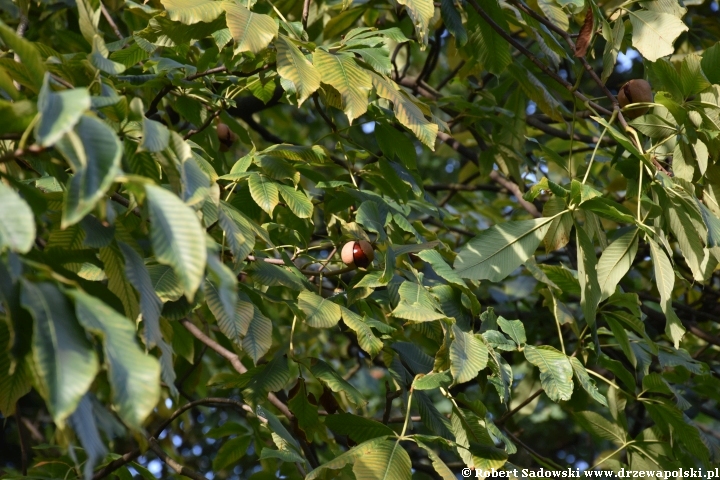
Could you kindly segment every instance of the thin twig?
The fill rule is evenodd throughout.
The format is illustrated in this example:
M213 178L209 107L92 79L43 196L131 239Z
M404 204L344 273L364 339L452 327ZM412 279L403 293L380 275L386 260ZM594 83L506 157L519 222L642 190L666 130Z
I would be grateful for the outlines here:
M117 25L112 18L109 12L101 0L100 6L102 13L104 17L111 27L118 39L122 40L124 37L120 31Z
M162 460L171 468L180 475L196 480L207 480L206 477L185 466L178 463L163 451L158 444L156 438L149 438L149 448Z
M184 141L188 139L194 135L203 131L209 127L215 119L222 113L223 109L218 109L211 114L200 127L196 129L192 129L186 133L183 137Z
M214 340L206 335L196 326L186 318L179 322L196 338L220 355L230 362L233 367L238 373L242 374L247 372L247 368L242 363L236 354L226 349ZM286 405L272 393L268 393L267 398L278 410L289 419L295 418Z
M524 55L547 75L555 81L567 89L570 93L581 101L591 106L597 111L606 115L611 115L612 111L592 101L577 89L570 83L561 77L536 57L534 54L496 23L489 14L482 9L476 0L468 0L470 4L485 21L502 37L509 43Z
M307 29L307 25L309 14L310 4L310 0L304 0L302 13L301 20L303 28L305 31Z

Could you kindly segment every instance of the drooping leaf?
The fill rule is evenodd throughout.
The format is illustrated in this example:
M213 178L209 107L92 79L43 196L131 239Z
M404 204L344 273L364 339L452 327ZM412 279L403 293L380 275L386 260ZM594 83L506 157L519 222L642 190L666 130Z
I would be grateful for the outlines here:
M573 391L573 369L568 357L552 347L545 345L537 347L528 345L524 350L525 358L531 363L535 365L539 368L542 388L551 400L557 402L562 400L566 401L570 399Z
M102 336L112 394L113 403L120 417L131 427L139 429L145 419L157 404L160 394L160 366L155 358L146 354L140 347L137 341L135 328L132 322L98 299L76 289L70 293L74 300L78 319L85 329Z
M36 233L36 227L33 213L29 206L13 189L0 181L0 203L3 207L3 212L0 216L0 252L3 252L6 248L16 252L26 253L31 249L35 239Z
M368 105L368 95L372 86L370 75L358 65L352 55L345 53L332 54L319 48L313 53L313 63L319 74L321 82L332 86L341 94L343 109L347 116L350 123L365 113Z
M320 87L321 77L318 71L293 42L287 37L280 34L275 44L277 51L278 74L286 80L292 82L297 93L298 105L299 106Z
M205 235L198 219L193 210L188 207L174 194L160 187L150 185L145 187L148 200L151 224L150 232L153 248L158 262L171 267L179 280L187 297L192 300L200 284L204 273L206 261Z
M55 422L62 425L71 413L75 411L82 397L86 393L98 370L98 359L77 320L68 302L57 287L49 283L33 284L26 281L22 284L21 302L23 306L30 312L34 320L32 350L37 372L42 386L41 393Z

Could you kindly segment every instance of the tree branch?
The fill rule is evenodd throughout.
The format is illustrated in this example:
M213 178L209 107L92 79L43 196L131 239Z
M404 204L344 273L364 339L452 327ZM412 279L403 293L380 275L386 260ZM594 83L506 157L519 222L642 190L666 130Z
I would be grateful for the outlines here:
M242 363L236 354L226 349L214 340L206 335L196 326L186 318L179 321L195 338L196 338L230 362L233 367L238 373L242 374L247 372L247 368ZM272 393L268 393L267 397L269 402L275 406L278 410L290 420L294 418L294 416L285 404Z
M591 106L597 111L606 115L611 115L613 112L592 101L582 93L576 89L572 84L565 80L552 70L535 56L532 52L514 38L494 21L490 15L482 9L476 0L468 0L470 4L485 21L502 37L509 43L524 55L547 75L555 81L564 87L574 96L581 101Z

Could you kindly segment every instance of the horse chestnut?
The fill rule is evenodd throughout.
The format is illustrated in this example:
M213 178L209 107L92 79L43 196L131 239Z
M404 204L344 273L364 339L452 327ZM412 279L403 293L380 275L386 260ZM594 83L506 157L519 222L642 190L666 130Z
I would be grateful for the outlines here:
M229 126L222 122L218 122L216 126L216 130L219 142L220 142L220 151L224 152L228 151L233 144L237 141L238 137L235 133L230 130Z
M364 240L347 242L343 247L341 253L341 257L344 263L349 266L356 266L362 268L367 268L372 262L374 258L374 252L371 244Z
M649 83L642 79L633 79L624 84L620 89L617 96L620 107L623 108L630 104L639 103L651 103L653 99L652 89ZM639 106L623 112L624 116L629 119L633 119L645 114L650 110L648 106Z

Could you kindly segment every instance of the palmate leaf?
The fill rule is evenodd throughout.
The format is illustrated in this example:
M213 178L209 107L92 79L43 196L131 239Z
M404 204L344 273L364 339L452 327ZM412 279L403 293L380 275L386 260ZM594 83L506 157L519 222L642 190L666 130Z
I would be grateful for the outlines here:
M320 75L322 83L328 84L336 89L342 97L343 109L347 116L350 123L365 113L368 105L368 95L372 85L369 73L360 67L355 60L353 55L346 53L331 54L319 48L313 53L313 63Z
M637 252L638 240L638 230L634 228L620 237L608 246L604 251L597 265L598 282L601 292L600 301L602 301L614 293L619 282L629 270Z
M207 257L205 243L205 234L194 211L187 206L174 194L160 187L148 185L146 191L148 200L151 224L150 232L153 248L158 262L172 267L183 288L185 294L189 300L193 298L202 280Z
M68 161L74 173L68 184L66 196L63 208L63 215L61 227L65 228L79 221L94 208L97 203L104 195L113 182L120 169L120 162L123 150L117 135L108 124L93 116L83 115L73 130L67 131L62 139L57 143L56 147Z
M253 13L240 3L235 1L226 1L221 3L227 14L226 19L229 30L236 43L235 53L248 52L256 54L265 49L269 44L278 34L278 26L270 15Z
M26 253L31 249L35 239L36 233L36 227L33 213L29 206L13 189L0 181L0 205L2 205L2 214L0 214L0 254L7 248L14 252Z
M475 280L481 280L485 279L495 282L501 281L531 256L536 250L546 233L553 219L549 218L539 218L534 220L512 221L497 225L485 230L471 240L461 250L456 258L453 266L460 277Z
M633 27L632 38L633 45L649 62L654 62L660 58L674 53L674 41L681 34L689 29L677 16L667 13L645 10L629 11L630 21Z
M546 345L537 347L527 345L524 350L525 358L540 369L540 376L542 388L551 400L557 402L562 400L566 401L570 399L573 391L573 368L567 356L552 347Z
M48 283L34 284L26 281L22 284L21 303L31 314L34 320L32 348L37 374L42 385L41 392L47 403L48 408L56 423L63 425L68 416L75 410L79 402L90 386L98 371L99 365L97 355L88 341L69 304L57 287Z
M210 0L162 0L162 3L168 13L168 17L172 20L188 25L200 22L211 22L221 15L224 11L223 2Z
M81 291L73 291L69 293L74 300L78 319L87 330L100 335L103 339L105 357L108 367L113 403L118 414L132 428L139 429L142 423L158 402L160 393L160 367L156 358L148 355L141 349L137 341L133 322L123 316L103 302Z
M277 51L277 70L279 75L286 80L292 82L297 93L298 105L299 106L320 87L321 76L313 65L290 39L283 35L279 35L278 39L275 43Z

